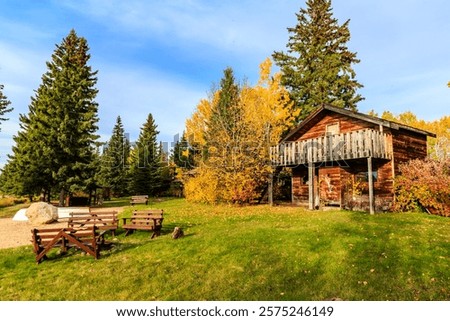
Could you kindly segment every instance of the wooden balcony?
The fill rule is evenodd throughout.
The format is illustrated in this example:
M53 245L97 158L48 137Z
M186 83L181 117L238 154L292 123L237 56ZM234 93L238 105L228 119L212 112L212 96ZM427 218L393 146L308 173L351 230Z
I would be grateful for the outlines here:
M365 129L339 134L326 136L293 142L284 142L270 148L270 152L272 164L276 166L294 166L304 164L330 162L372 157L382 159L392 159L392 140L389 134L371 129Z

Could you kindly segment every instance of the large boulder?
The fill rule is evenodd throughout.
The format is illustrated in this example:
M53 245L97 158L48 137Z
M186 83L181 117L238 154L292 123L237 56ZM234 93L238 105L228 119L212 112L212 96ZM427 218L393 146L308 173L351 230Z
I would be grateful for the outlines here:
M48 224L54 222L58 220L58 212L56 207L50 204L43 202L38 202L32 204L26 211L25 215L27 216L30 223L35 224Z

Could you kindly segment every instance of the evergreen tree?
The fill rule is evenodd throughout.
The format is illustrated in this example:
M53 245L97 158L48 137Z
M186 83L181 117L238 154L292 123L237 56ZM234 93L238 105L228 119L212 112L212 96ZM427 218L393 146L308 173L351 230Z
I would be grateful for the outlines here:
M180 140L176 141L173 150L171 157L171 161L179 168L190 170L190 169L194 168L194 150L190 146L186 138L185 132L183 134Z
M159 178L160 182L158 190L156 192L157 195L161 195L167 192L170 188L172 183L175 178L175 168L174 164L170 160L169 152L164 149L164 144L160 141L159 150L159 155L158 155L160 162L160 166L159 170L160 176Z
M127 194L128 176L128 162L130 151L130 144L125 134L122 122L120 116L118 116L110 139L104 149L103 155L101 157L100 179L101 186L109 188L114 196L122 196Z
M133 194L138 195L145 195L154 196L160 188L161 181L160 162L160 158L157 140L157 136L159 133L152 114L150 112L145 123L141 129L140 134L131 153L131 168L130 166L131 177L130 188Z
M301 109L297 120L302 120L314 109L323 104L331 104L335 106L353 110L357 110L357 103L363 99L356 91L363 86L354 79L356 75L351 65L359 62L355 53L348 50L347 43L350 39L349 19L341 26L333 16L331 4L331 0L306 0L307 9L301 9L297 16L297 25L293 28L287 28L290 34L286 52L274 52L273 57L282 72L282 82L288 89L295 104L294 108Z
M3 116L4 114L12 111L12 108L8 108L9 104L10 106L10 101L6 99L8 98L3 94L3 90L4 86L0 84L0 122L8 120L7 118L3 118Z
M239 129L238 124L240 123L241 113L239 106L239 87L236 83L232 68L226 68L220 83L220 87L217 92L218 96L215 103L212 107L211 113L205 137L210 146L207 147L214 147L219 150L224 148L223 142L233 141L239 134Z
M60 205L63 205L66 192L85 189L91 184L92 165L95 157L96 142L98 138L96 134L98 118L97 114L98 106L94 99L98 91L95 87L97 81L96 74L87 63L90 58L89 50L86 39L77 36L73 29L69 34L55 50L51 61L47 63L47 71L42 77L42 82L31 101L28 115L20 115L21 129L14 138L16 145L10 158L17 186L22 185L22 191L31 191L40 188L48 192L50 188L60 190Z

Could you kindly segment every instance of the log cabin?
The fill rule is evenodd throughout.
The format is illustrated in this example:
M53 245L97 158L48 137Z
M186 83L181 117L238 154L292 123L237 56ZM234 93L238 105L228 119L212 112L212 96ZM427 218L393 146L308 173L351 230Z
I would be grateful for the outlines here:
M292 168L292 203L308 205L309 210L332 206L346 209L365 210L371 213L389 210L394 200L394 177L399 174L399 165L412 159L424 159L427 155L427 137L437 137L433 133L376 117L328 105L323 105L312 113L287 135L278 145L270 147L272 165L278 169L285 167ZM269 202L272 202L271 189L272 182L269 182Z

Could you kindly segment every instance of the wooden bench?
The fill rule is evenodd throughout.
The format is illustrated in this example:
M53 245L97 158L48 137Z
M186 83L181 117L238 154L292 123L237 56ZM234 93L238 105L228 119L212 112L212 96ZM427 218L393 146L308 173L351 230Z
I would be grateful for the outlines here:
M122 228L126 230L125 236L126 236L132 233L136 230L142 230L153 231L151 238L152 239L155 237L160 235L162 227L163 217L163 210L136 210L132 212L132 217L128 218L123 218L123 223Z
M47 259L47 254L54 248L61 247L61 253L64 254L71 248L77 248L98 259L99 255L99 246L97 242L99 234L96 226L87 229L59 228L45 228L39 229L35 228L31 230L32 234L32 238L33 250L36 256L36 261L39 265L44 259Z
M104 235L104 233L110 231L113 237L118 227L117 211L106 211L92 212L73 212L69 214L68 223L68 228L80 229L81 228L89 228L95 225L100 231L100 235Z
M137 196L132 196L130 202L131 205L139 204L143 204L148 205L148 195L135 195Z

